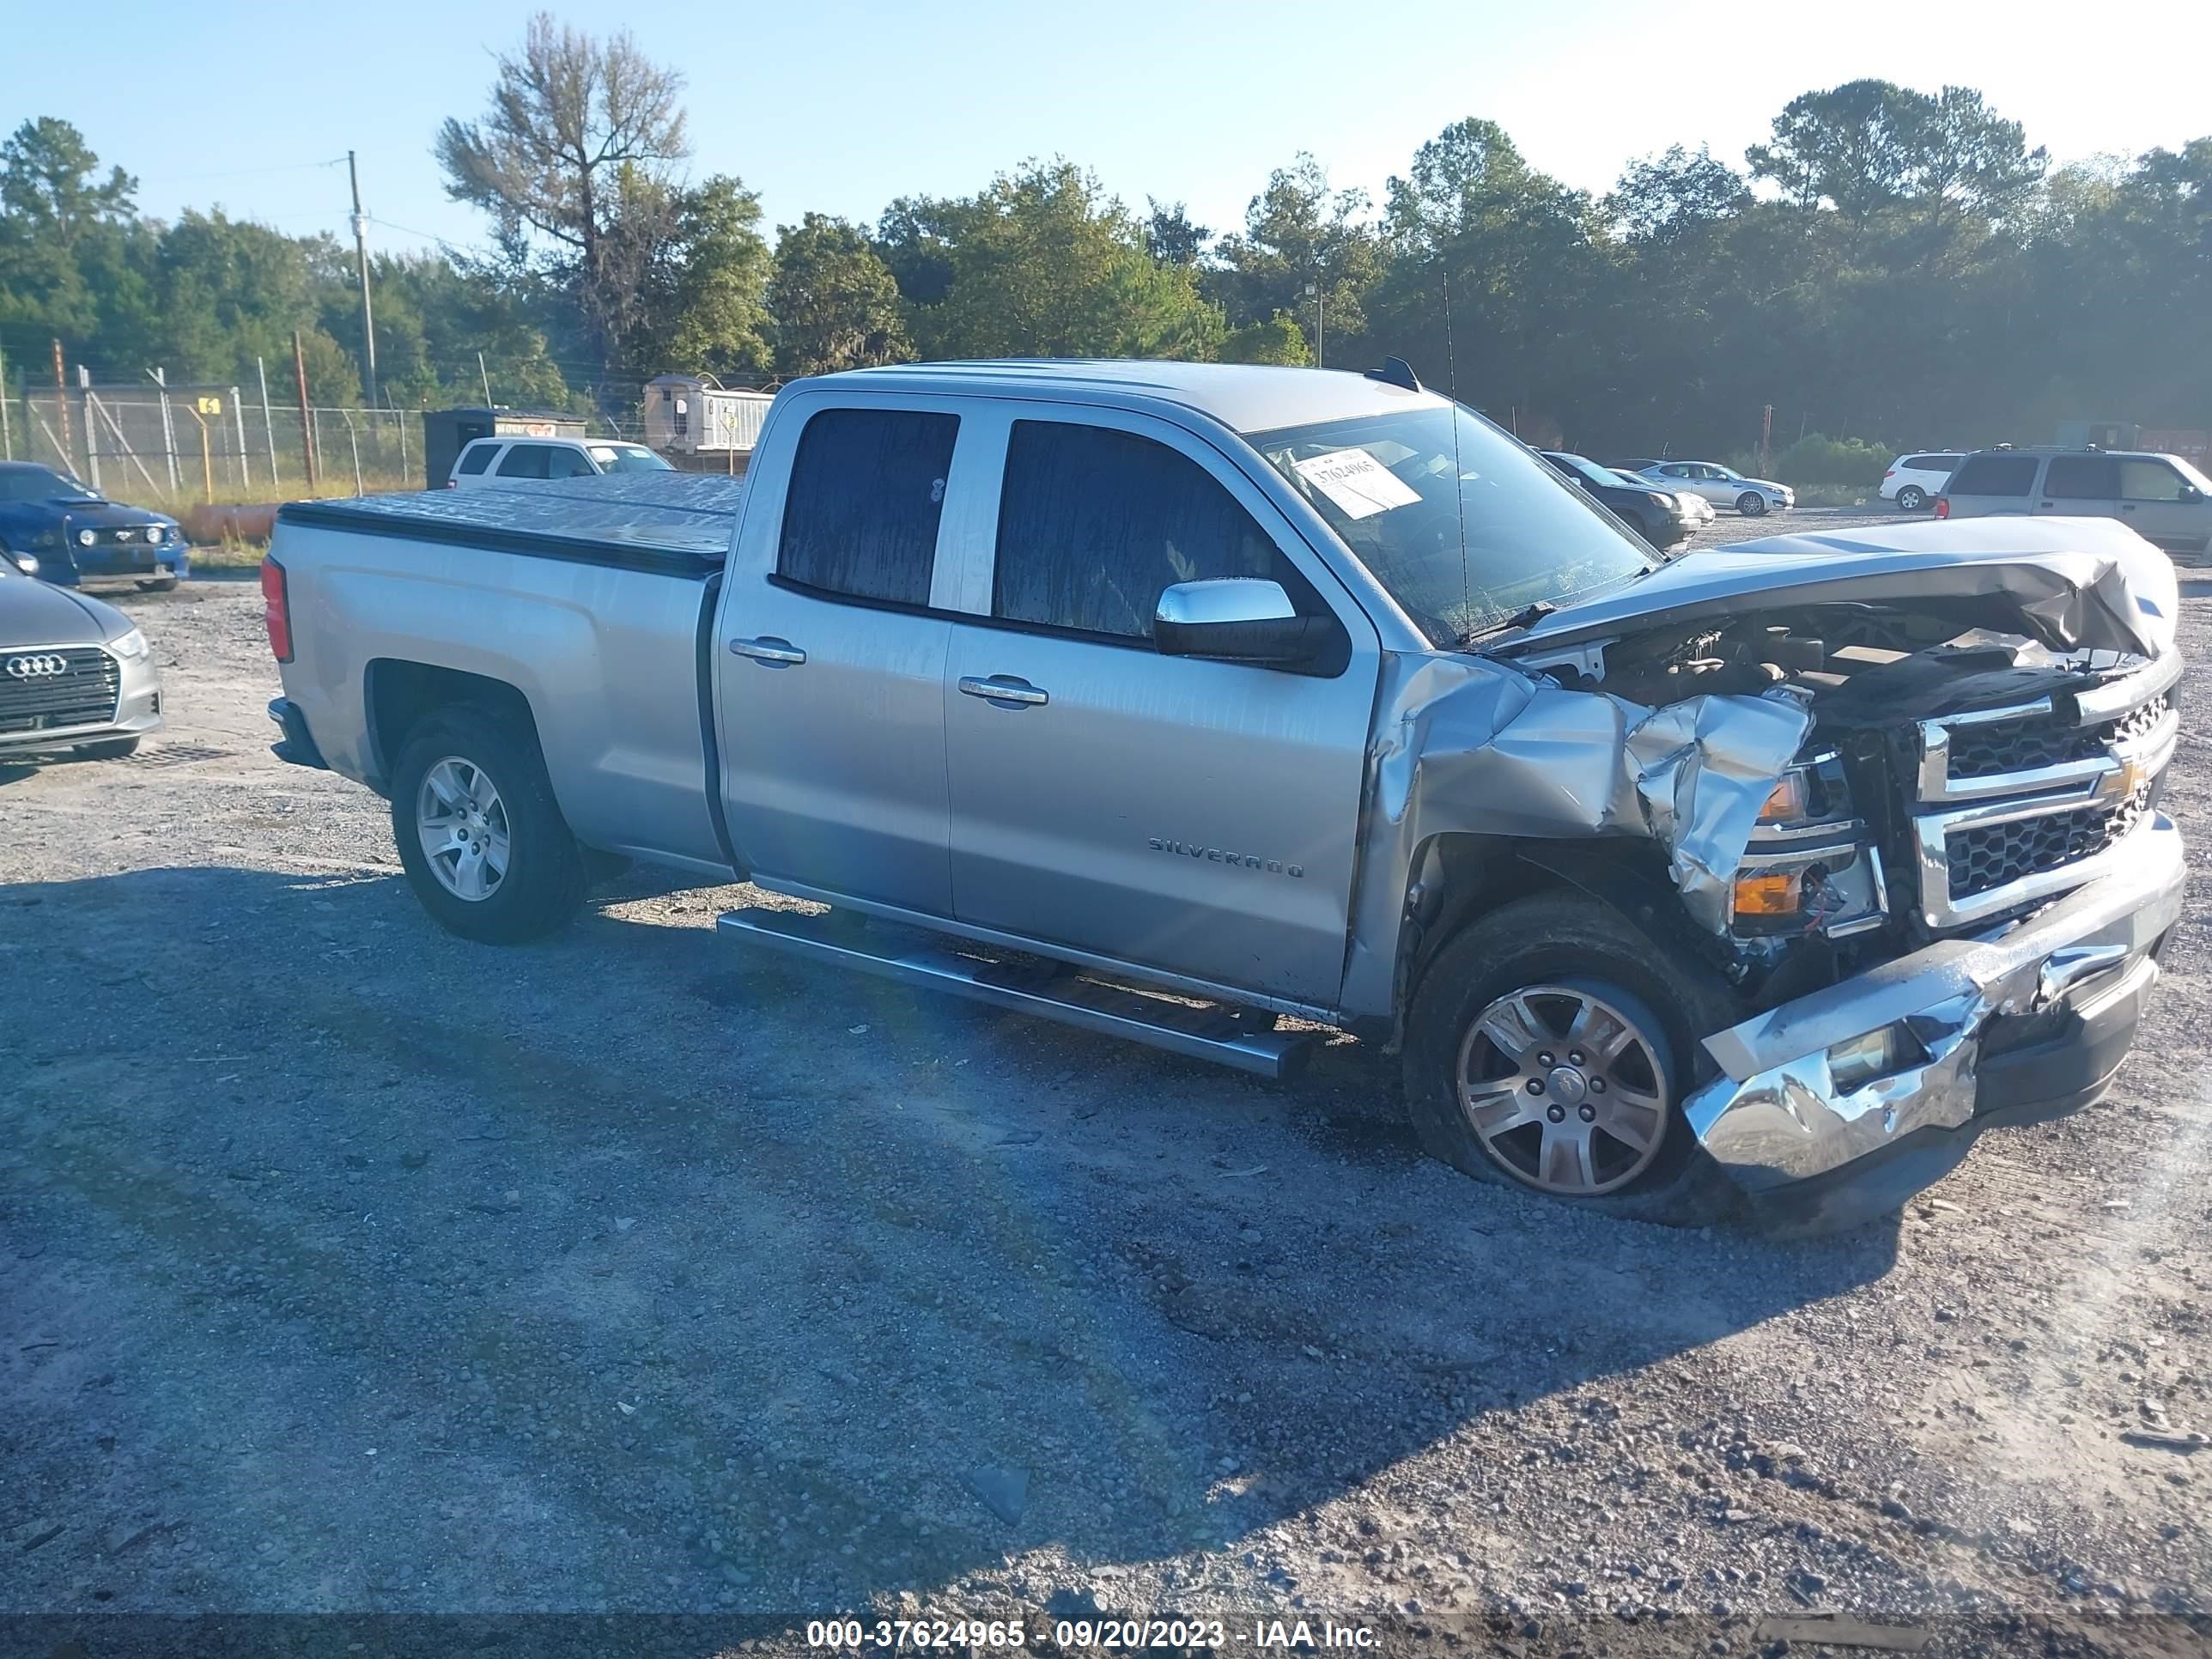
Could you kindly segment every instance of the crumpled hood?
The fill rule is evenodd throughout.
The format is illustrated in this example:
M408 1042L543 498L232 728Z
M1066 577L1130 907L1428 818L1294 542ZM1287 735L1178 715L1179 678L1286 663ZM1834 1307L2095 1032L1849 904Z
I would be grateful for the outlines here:
M32 646L64 646L102 643L127 631L131 624L123 612L104 603L25 575L0 575L0 649Z
M1503 647L1501 654L1521 655L1532 647L1581 642L1662 623L1692 623L1741 615L1749 601L1769 606L1849 603L1898 604L1941 615L1960 625L2019 633L2054 649L2106 648L2154 658L2172 647L2178 615L2178 591L2171 558L2128 527L2109 519L1992 518L1778 537L1688 553L1627 586L1558 611Z

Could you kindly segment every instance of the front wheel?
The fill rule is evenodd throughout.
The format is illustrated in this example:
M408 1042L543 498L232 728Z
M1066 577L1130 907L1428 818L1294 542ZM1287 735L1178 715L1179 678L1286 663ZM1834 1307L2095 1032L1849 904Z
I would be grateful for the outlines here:
M162 592L174 590L179 584L179 577L172 576L137 581L136 585L140 591L153 592Z
M1729 1212L1733 1190L1696 1142L1683 1115L1683 1100L1698 1079L1698 1039L1729 1018L1725 993L1692 962L1667 960L1668 953L1614 909L1580 894L1545 894L1512 902L1474 922L1440 951L1422 977L1407 1022L1404 1080L1413 1122L1428 1152L1468 1174L1640 1219L1697 1225Z
M1923 510L1926 506L1928 498L1924 490L1917 487L1907 486L1899 491L1895 502L1901 511L1916 512Z
M394 768L391 797L393 834L409 882L426 910L449 931L478 942L507 944L541 937L565 925L582 902L586 882L586 862L558 808L534 733L508 714L479 705L465 705L432 714L407 738Z
M1753 491L1746 491L1738 497L1735 505L1740 514L1747 517L1763 516L1767 512L1767 503L1764 496Z

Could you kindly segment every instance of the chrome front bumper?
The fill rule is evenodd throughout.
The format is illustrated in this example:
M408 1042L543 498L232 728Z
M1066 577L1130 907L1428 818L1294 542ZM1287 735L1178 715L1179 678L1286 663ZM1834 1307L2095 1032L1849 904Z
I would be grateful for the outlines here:
M2113 848L2106 873L2031 917L1974 938L1948 939L1710 1036L1705 1045L1723 1074L1690 1097L1686 1114L1701 1144L1741 1189L1771 1212L1816 1185L1828 1224L1850 1224L1894 1204L1955 1164L1973 1133L1993 1121L2028 1121L2076 1109L2100 1095L2131 1034L2136 1012L2158 970L2150 953L2180 917L2185 879L2181 836L2170 818L2155 812ZM1892 1026L1901 1027L1913 1063L1850 1089L1838 1089L1831 1073L1830 1050ZM2002 1088L1990 1086L2008 1053ZM1908 1146L1920 1156L1889 1168Z

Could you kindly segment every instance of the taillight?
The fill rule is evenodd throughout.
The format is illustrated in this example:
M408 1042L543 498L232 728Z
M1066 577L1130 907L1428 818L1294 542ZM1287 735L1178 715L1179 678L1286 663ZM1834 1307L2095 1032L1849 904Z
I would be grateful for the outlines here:
M1935 518L1939 520L1948 520L1950 511L1950 503L1947 496L1938 496L1935 503Z
M1884 479L1886 480L1895 476L1897 468L1892 467L1885 470Z
M292 662L294 656L289 620L287 579L283 567L272 557L265 557L260 567L260 583L264 603L264 620L270 646L276 660L281 664Z

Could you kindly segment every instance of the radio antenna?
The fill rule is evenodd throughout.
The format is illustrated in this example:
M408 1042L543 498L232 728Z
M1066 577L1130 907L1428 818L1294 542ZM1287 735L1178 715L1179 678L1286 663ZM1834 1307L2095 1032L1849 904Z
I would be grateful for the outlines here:
M1442 263L1447 364L1447 389L1451 405L1449 412L1453 446L1455 502L1462 559L1462 628L1465 629L1471 617L1472 605L1465 516L1464 476L1461 457L1460 408L1456 396L1455 361L1453 337L1449 259L1448 252Z

